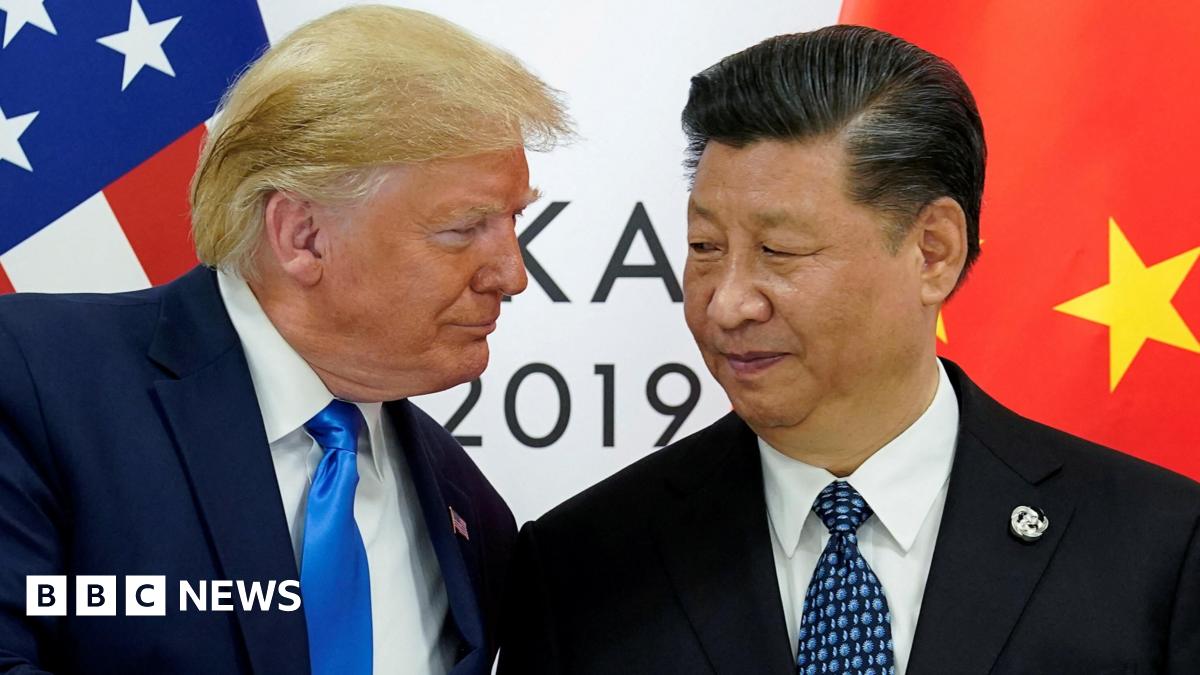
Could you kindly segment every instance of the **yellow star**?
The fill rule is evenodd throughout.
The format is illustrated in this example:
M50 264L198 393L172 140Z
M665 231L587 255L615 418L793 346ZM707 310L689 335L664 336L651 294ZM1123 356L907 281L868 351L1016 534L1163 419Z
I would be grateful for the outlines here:
M1115 390L1146 340L1150 339L1200 354L1200 344L1171 301L1200 255L1200 246L1148 267L1142 261L1113 218L1109 219L1109 283L1057 306L1055 310L1080 318L1109 326L1110 356L1110 391Z

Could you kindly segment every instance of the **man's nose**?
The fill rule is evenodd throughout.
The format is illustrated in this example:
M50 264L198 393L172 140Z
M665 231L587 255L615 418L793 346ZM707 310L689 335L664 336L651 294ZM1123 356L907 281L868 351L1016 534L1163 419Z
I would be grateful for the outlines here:
M760 287L750 270L742 263L736 262L729 265L717 279L707 309L708 317L722 330L733 330L748 322L762 323L771 317L771 303Z
M476 276L475 291L482 293L489 293L499 290L502 294L511 296L519 294L527 288L528 279L515 228L507 227L500 234L493 250Z

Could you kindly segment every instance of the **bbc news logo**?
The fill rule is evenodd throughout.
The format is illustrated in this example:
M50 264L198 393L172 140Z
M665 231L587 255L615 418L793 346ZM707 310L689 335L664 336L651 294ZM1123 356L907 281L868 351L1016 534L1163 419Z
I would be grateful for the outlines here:
M233 611L240 608L244 612L277 610L291 613L300 608L299 582L295 580L252 582L229 580L198 581L195 585L183 579L178 584L178 612ZM117 577L112 575L79 575L74 578L75 616L116 616L118 600ZM166 616L168 604L166 576L131 575L124 577L124 616ZM66 616L68 609L68 577L60 575L31 575L27 578L26 611L27 616Z

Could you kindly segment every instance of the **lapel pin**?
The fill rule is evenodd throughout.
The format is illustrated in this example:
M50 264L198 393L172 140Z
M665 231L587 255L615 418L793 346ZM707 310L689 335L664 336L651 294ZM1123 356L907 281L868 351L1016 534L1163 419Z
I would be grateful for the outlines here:
M1048 528L1050 519L1039 509L1035 509L1021 504L1014 509L1010 517L1010 529L1013 535L1025 542L1034 542L1041 538Z
M469 536L467 524L463 518L451 507L449 507L449 512L451 523L453 533L461 537L465 540L469 541Z

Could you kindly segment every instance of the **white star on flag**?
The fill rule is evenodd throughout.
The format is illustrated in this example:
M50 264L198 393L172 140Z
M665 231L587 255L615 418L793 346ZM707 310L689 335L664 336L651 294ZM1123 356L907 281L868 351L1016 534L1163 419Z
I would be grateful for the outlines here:
M44 0L0 0L0 10L4 10L6 14L3 42L0 48L6 47L20 30L27 24L31 24L48 32L53 35L57 35L55 27L43 5Z
M129 26L127 31L99 38L97 42L125 55L122 86L122 92L145 66L149 66L172 77L175 73L162 48L162 44L182 18L179 16L150 24L137 0L132 0Z
M38 110L11 118L6 118L4 111L0 108L0 161L7 161L32 173L32 168L24 151L19 142L19 138L38 115Z

